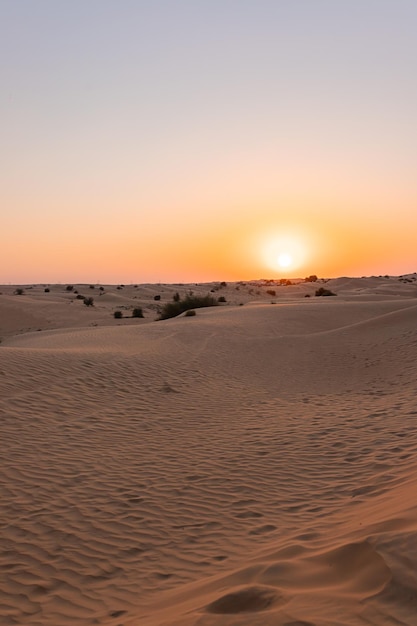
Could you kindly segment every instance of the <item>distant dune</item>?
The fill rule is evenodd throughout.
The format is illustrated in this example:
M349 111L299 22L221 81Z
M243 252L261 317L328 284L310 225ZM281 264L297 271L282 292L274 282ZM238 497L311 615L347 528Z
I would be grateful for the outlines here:
M1 438L0 625L8 626L296 626L417 625L417 274L400 277L341 278L283 285L269 281L175 285L98 285L0 286L0 390ZM156 323L158 312L177 292L182 299L188 291L226 300L215 307L198 309L194 317L181 316ZM334 292L336 297L315 297L319 286ZM79 295L94 298L93 306L85 306ZM131 317L134 307L141 307L144 318Z

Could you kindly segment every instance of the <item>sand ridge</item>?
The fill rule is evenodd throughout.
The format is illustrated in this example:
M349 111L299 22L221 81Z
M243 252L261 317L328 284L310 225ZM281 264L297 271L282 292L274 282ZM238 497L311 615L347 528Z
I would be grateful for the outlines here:
M8 333L0 346L0 408L2 439L0 624L21 626L86 625L204 626L264 624L273 626L384 624L414 624L416 611L417 442L415 397L417 333L416 326L417 305L409 284L400 283L396 297L380 297L383 280L357 279L370 295L321 299L284 296L273 305L252 300L250 304L200 310L194 318L183 317L156 323L144 320L116 325L104 311L95 312L97 326L67 325L67 318L54 330ZM24 309L24 296L6 295L8 304L13 296Z

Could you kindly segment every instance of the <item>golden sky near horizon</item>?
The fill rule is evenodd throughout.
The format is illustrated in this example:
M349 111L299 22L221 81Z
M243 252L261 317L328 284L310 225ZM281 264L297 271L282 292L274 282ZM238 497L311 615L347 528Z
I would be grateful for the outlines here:
M35 4L6 1L0 5L0 43L4 91L1 107L3 125L0 250L0 283L70 282L187 282L304 276L313 273L321 276L399 274L417 270L415 236L417 225L416 139L417 5L406 0L291 2L239 0L190 3L184 0L141 2L106 0L63 4L45 0Z

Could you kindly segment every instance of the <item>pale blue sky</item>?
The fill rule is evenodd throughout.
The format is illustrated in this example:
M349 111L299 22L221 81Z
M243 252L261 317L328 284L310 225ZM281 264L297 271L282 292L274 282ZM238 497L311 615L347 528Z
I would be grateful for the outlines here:
M266 230L306 223L310 233L314 223L333 223L333 236L340 232L340 246L348 247L342 236L360 220L362 236L377 237L374 262L364 254L362 264L352 264L347 249L343 260L311 254L311 268L327 274L414 271L417 261L412 242L393 227L403 221L405 230L417 229L416 207L417 3L413 0L196 0L192 1L72 0L0 0L1 118L1 183L0 283L90 279L98 273L108 281L185 280L194 276L188 260L195 257L194 280L219 277L219 265L207 252L210 242L213 258L220 224L227 237L220 240L225 277L255 277L263 268L248 251L246 266L235 240L258 226ZM398 255L387 244L395 233ZM154 247L160 248L156 259L151 257ZM15 250L17 232L22 247ZM175 236L178 249L168 242ZM204 249L204 258L195 258Z

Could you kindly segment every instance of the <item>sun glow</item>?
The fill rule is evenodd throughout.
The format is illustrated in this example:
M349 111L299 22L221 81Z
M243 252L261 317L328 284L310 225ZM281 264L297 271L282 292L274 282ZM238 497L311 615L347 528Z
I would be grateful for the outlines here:
M291 266L293 262L291 255L285 252L282 252L278 257L277 262L280 267L285 268L291 267Z
M264 262L267 267L275 271L280 270L294 271L302 267L305 262L307 254L307 248L301 237L295 234L280 234L269 236L262 241L261 246L261 253Z

